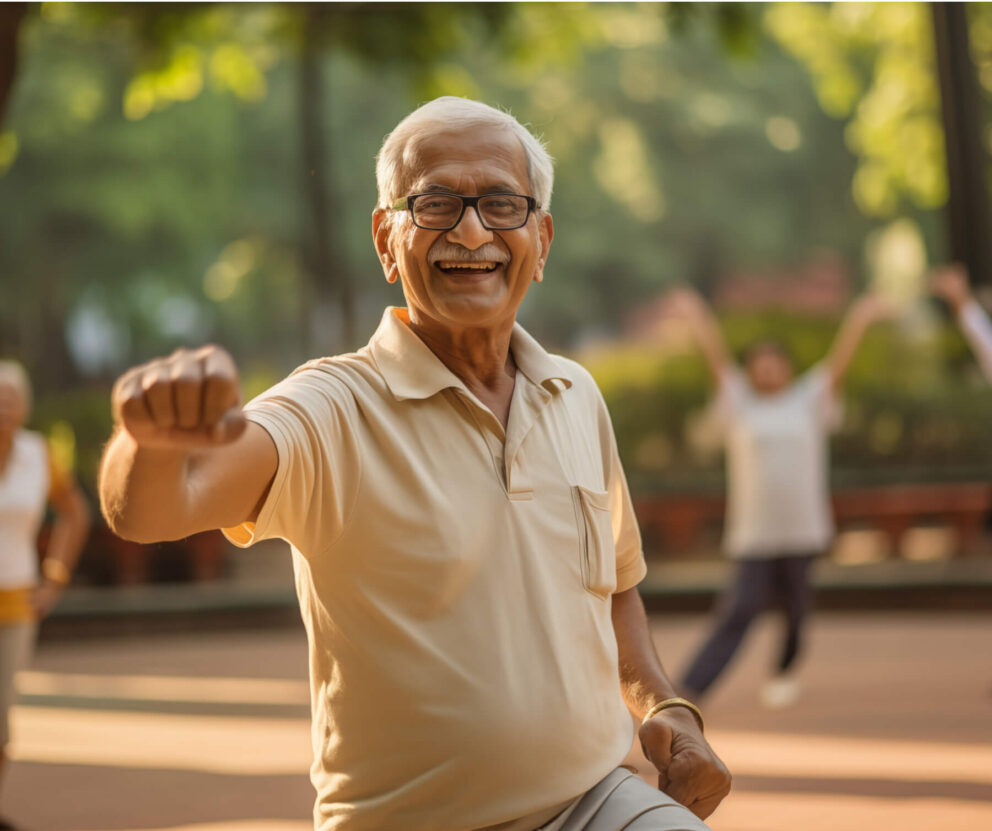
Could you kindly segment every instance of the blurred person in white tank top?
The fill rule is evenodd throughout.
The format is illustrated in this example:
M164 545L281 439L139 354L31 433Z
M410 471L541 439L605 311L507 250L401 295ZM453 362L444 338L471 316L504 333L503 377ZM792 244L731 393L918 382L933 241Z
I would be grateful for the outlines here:
M15 696L14 683L16 672L25 666L32 652L38 621L52 609L68 581L89 529L89 512L84 498L75 482L55 465L43 436L23 428L30 410L31 392L26 374L19 364L0 360L0 774L2 778L10 735L8 717ZM37 537L48 506L52 507L56 517L45 559L39 564ZM0 817L0 831L17 827Z

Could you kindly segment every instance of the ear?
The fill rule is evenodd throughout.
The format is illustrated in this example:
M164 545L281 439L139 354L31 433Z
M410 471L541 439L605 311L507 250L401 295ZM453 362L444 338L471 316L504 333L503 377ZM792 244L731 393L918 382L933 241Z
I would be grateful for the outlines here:
M392 230L388 212L380 208L373 210L372 221L373 242L387 281L394 284L398 278L398 268L389 246Z
M533 279L536 282L542 282L544 278L544 268L554 234L553 220L550 214L545 213L541 217L538 224L539 238L539 256Z

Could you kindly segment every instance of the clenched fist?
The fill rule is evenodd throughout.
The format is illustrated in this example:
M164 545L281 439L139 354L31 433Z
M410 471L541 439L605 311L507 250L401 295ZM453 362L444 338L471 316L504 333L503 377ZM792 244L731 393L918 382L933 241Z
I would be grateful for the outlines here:
M170 356L153 360L130 370L118 379L111 394L114 419L142 447L170 449L189 449L230 443L245 431L246 423L241 407L241 396L237 369L230 355L220 347L209 345L195 350L179 349Z
M672 708L643 723L638 734L645 757L658 769L658 787L703 820L711 814L731 790L732 778L725 765L716 755L687 711Z

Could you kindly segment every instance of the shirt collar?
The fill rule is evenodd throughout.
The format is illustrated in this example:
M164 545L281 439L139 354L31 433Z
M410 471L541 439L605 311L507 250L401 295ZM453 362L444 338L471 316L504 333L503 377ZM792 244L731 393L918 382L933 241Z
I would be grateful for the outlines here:
M444 365L422 340L410 329L408 309L388 306L378 328L369 342L369 349L378 368L393 395L398 399L426 399L447 388L465 389L464 383ZM569 388L573 381L565 368L557 363L519 324L515 324L511 336L510 349L517 367L532 383L555 391Z

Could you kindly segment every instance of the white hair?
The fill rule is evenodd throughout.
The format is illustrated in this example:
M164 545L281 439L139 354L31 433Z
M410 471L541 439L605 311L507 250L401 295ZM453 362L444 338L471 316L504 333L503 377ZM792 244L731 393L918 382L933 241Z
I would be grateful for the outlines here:
M20 363L10 360L0 360L0 384L9 386L16 390L22 400L24 421L28 418L32 404L32 392L28 375Z
M391 207L406 194L402 191L409 178L408 166L412 152L411 148L417 140L437 133L482 126L511 130L520 142L525 153L529 185L540 209L547 211L550 206L553 184L553 161L542 142L510 114L475 100L445 95L426 103L405 117L385 139L376 158L376 175L378 191L378 207L384 209Z

